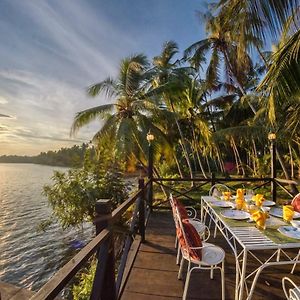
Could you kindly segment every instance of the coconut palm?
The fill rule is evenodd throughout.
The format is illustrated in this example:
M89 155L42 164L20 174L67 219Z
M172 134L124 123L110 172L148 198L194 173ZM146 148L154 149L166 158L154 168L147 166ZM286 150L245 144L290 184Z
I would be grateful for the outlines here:
M113 145L112 149L116 149L116 153L121 155L128 160L134 152L143 151L146 132L150 129L154 132L159 132L158 128L154 126L150 119L152 114L156 107L149 99L145 97L143 88L146 81L144 75L146 69L149 65L145 55L139 54L122 60L120 66L118 75L116 79L108 78L96 84L89 87L87 91L90 96L94 97L102 93L112 100L112 104L106 104L94 107L77 113L71 129L71 134L75 134L79 129L94 120L100 119L104 120L104 124L94 136L92 141L99 143L109 140Z
M231 92L232 87L239 90L242 95L246 95L247 93L245 86L248 80L248 76L252 71L253 68L252 61L246 50L247 49L238 49L233 30L233 21L228 19L224 13L214 16L209 12L203 16L206 21L206 29L209 35L208 38L204 39L193 44L186 49L184 54L185 58L190 58L192 61L197 60L205 54L211 53L206 73L206 78L209 89L214 90L218 88L223 77L226 78L226 85ZM249 105L254 114L256 113L256 109L250 101ZM225 71L222 77L221 75L221 70ZM240 61L238 64L237 58L239 55Z
M252 31L253 35L259 37L263 40L265 40L267 34L271 34L274 39L274 34L277 35L284 27L287 20L299 6L300 2L299 0L282 0L278 1L270 0L220 0L218 4L218 9L226 8L229 17L235 16L235 21L242 16L246 17L247 15L255 18L256 22L248 22L246 18L244 18L245 23L244 24L248 26L248 29ZM231 10L231 13L228 11Z
M174 120L176 124L180 137L180 143L190 174L191 178L193 178L192 164L190 159L189 152L183 132L179 122L179 119L174 103L178 97L178 95L184 88L183 80L189 76L193 72L192 68L188 67L182 67L179 60L173 61L174 57L178 52L178 47L176 43L172 41L168 41L164 43L162 51L160 55L153 58L153 67L150 72L152 77L152 84L154 93L155 93L161 97L161 105L167 107L173 114Z

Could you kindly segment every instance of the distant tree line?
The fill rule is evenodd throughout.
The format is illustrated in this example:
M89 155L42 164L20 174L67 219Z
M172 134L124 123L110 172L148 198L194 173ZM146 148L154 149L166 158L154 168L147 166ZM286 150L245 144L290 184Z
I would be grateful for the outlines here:
M81 167L83 163L85 154L88 144L83 143L80 147L78 144L70 148L62 148L57 151L52 151L42 152L36 156L28 156L6 155L0 156L0 163L30 163L48 165L54 166L71 167Z

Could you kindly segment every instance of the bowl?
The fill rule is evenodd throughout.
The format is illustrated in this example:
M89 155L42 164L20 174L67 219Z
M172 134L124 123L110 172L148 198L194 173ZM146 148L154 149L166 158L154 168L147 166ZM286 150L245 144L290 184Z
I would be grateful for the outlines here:
M300 229L300 221L298 220L291 220L290 222L293 227L298 228Z

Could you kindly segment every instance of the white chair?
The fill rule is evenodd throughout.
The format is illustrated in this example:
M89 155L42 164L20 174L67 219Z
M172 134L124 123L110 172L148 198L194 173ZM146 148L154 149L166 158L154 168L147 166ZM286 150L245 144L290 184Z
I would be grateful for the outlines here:
M221 197L223 192L230 192L230 190L226 185L217 183L212 186L209 191L209 196L220 197ZM217 231L216 221L210 217L208 227L211 228L211 225L212 221L215 223L214 236L215 239ZM206 213L204 219L205 221L206 219Z
M284 293L286 297L286 299L291 300L300 300L300 287L295 284L289 277L283 277L282 281L282 285Z
M178 230L179 226L179 224L178 217L182 219L188 219L189 221L194 227L199 235L202 239L207 240L210 236L210 232L207 226L200 221L200 220L196 218L197 214L196 210L192 207L187 207L182 205L180 211L179 208L180 202L170 194L170 198L169 198L173 214L174 224L175 222L176 231ZM177 255L176 264L179 264L180 256L180 249L178 246L178 240L177 235L176 233L175 244L175 248L177 248ZM185 210L183 215L182 216L182 212L183 208ZM176 207L178 208L177 213L176 211ZM189 213L190 210L193 213Z
M210 270L210 276L213 280L213 270L219 269L221 274L221 283L222 295L221 299L225 300L225 280L224 265L225 253L223 249L215 245L208 243L204 242L202 243L193 238L196 236L193 232L191 235L191 230L196 230L190 225L188 220L181 220L180 217L177 217L179 225L180 231L177 231L179 243L179 246L181 251L182 257L178 274L178 279L182 279L182 274L185 261L188 261L188 266L186 279L184 288L183 299L184 300L187 298L187 293L189 285L191 275L194 270ZM202 255L199 255L199 252L194 253L200 250ZM177 207L175 208L177 215L178 213ZM193 268L192 265L196 265ZM219 266L221 263L221 267Z
M209 192L209 196L221 197L223 192L229 192L230 190L227 186L223 184L217 184L219 183L215 184L210 188Z

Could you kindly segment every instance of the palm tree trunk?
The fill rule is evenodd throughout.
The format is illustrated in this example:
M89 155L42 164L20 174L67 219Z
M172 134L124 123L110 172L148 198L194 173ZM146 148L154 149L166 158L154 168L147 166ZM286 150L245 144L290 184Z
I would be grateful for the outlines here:
M183 174L179 163L175 153L173 153L173 155L175 162L177 166L177 168L181 178L183 178Z
M289 150L290 160L291 176L291 178L294 178L294 166L293 157L291 145L292 144L288 143Z
M183 149L184 156L186 160L190 174L192 180L194 178L191 164L188 153L187 148L185 143L183 134L177 118L178 117L174 116L175 121L180 135L182 149ZM175 110L172 101L170 100L172 110L174 114L175 115Z
M233 145L236 151L237 157L239 161L242 172L243 177L245 177L246 173L245 174L245 169L244 169L242 161L237 147L234 139L232 138Z
M211 170L209 162L208 157L209 156L205 155L205 158L208 169L209 175L211 172Z
M239 164L236 152L235 153L235 149L231 140L231 144L230 142L233 152L235 161L237 174L237 175L241 174L239 172Z
M197 145L198 145L198 140L197 140L195 132L193 126L192 127L192 132L195 146L195 150L197 158L199 165L199 166L204 177L205 178L207 178L203 165L201 161Z
M277 156L283 171L285 175L286 179L291 180L291 177L290 177L288 172L284 164L284 162L282 158L277 149L276 147L276 156ZM291 189L291 193L295 195L298 193L298 190L295 184L291 184L289 185Z
M254 139L252 139L253 149L254 158L253 161L253 167L255 174L256 175L257 175L257 171L259 167L258 164L258 160L257 149L256 144Z
M225 170L224 163L221 157L219 147L216 148L217 152L216 150L218 160L220 167L220 171L223 173L225 173Z

